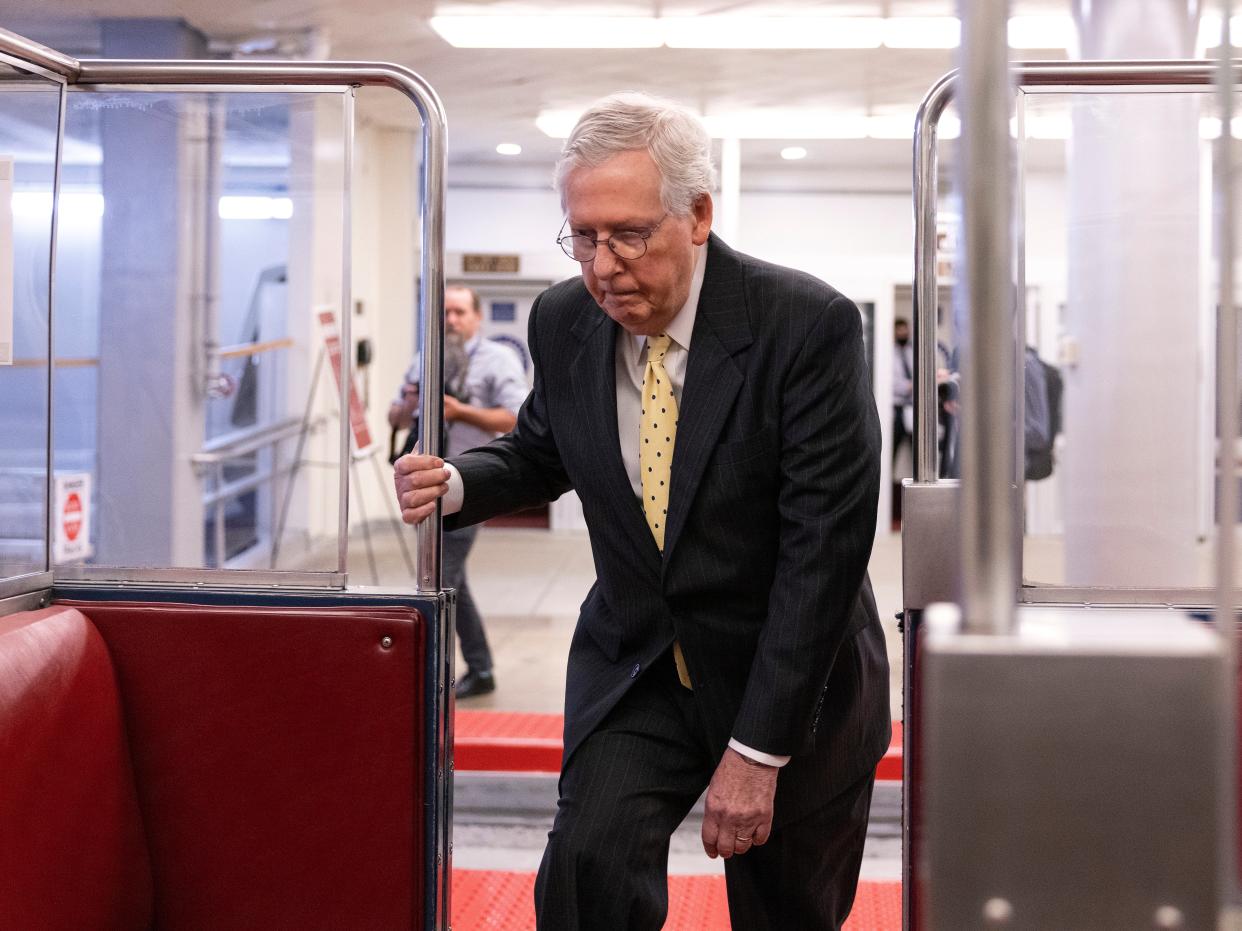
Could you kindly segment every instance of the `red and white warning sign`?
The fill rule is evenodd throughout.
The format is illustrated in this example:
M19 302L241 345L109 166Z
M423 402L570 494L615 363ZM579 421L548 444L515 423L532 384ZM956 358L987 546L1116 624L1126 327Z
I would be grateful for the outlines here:
M90 533L91 476L89 472L56 472L54 482L53 550L55 563L61 564L83 560L91 556Z
M331 309L318 311L318 316L339 396L342 376L342 346L335 314ZM349 395L349 415L356 453L361 455L372 448L373 442L367 422L365 411L355 384L351 383Z

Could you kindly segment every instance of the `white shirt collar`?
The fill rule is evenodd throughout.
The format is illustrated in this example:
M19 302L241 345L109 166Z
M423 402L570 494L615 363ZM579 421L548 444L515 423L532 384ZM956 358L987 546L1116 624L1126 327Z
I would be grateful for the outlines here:
M689 351L698 305L705 274L707 251L707 244L696 247L695 265L686 302L670 322L665 331L677 345ZM647 337L643 335L634 335L632 339L639 359L645 346Z

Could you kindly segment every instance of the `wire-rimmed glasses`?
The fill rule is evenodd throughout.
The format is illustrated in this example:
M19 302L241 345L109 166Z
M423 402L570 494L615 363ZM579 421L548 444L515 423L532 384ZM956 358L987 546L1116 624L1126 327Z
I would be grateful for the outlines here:
M616 256L624 260L634 260L642 257L647 252L647 241L656 231L669 214L665 213L656 224L646 229L618 230L605 239L599 239L583 234L558 235L557 241L566 255L578 262L587 262L594 259L599 244L604 242Z

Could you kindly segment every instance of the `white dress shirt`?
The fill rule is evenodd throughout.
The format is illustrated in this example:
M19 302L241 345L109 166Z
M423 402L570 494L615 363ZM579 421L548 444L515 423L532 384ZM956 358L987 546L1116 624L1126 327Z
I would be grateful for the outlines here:
M615 355L615 376L618 428L622 457L631 487L636 497L641 499L641 477L639 465L639 443L642 387L647 363L647 337L618 330ZM705 273L706 245L697 247L695 265L687 301L665 329L672 341L663 361L674 396L680 406L696 313ZM442 515L457 513L461 508L464 497L464 489L460 475L452 465L445 463L449 472L448 491L442 499ZM728 745L737 752L761 763L780 767L789 762L790 757L768 754L751 748L731 738Z

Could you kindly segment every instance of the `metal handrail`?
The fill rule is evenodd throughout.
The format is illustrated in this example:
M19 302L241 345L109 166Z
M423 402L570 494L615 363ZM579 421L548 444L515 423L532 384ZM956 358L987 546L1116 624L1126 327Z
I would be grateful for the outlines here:
M190 461L195 465L208 465L246 455L279 441L296 436L302 428L302 417L290 417L279 421L229 433L215 438L205 443L201 451L190 456ZM314 429L327 420L326 416L322 416L308 425L308 429Z
M0 51L66 78L71 82L76 79L80 64L76 59L0 27Z

